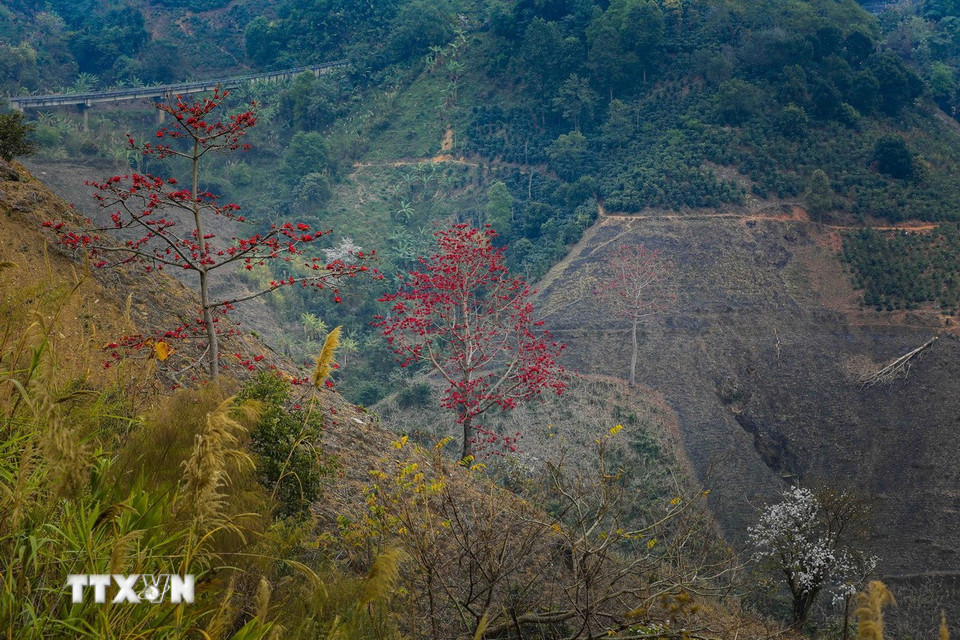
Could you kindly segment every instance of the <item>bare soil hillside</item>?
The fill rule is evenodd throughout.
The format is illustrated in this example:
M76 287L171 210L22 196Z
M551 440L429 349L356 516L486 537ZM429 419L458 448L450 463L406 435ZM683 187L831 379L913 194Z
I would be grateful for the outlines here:
M116 173L118 169L112 162L104 160L91 164L68 160L55 160L34 158L24 162L25 166L55 194L74 207L76 211L99 224L108 223L110 211L99 208L92 196L93 189L84 183L89 180L101 180ZM276 345L280 335L295 328L282 326L277 317L270 309L265 299L257 298L237 307L234 315L245 329L256 331L268 345ZM250 283L234 273L219 276L213 283L213 294L224 297L241 297L251 293ZM246 229L239 224L225 219L210 220L210 231L220 237L227 238L242 234ZM189 285L193 285L193 273L174 274L182 278Z
M649 321L642 331L638 381L661 392L678 417L687 452L702 480L712 488L713 506L730 539L742 543L759 505L774 498L790 481L805 480L866 489L878 498L871 546L882 559L881 572L896 585L896 576L910 576L910 583L924 583L924 576L950 577L960 569L960 459L956 455L960 400L956 392L960 366L960 343L949 320L931 312L891 315L861 310L845 269L836 256L836 230L815 225L784 207L784 211L717 217L694 215L628 217L603 215L568 256L541 283L539 309L547 315L547 326L568 344L569 355L584 372L626 377L630 354L629 324L612 316L592 295L607 257L621 244L642 244L659 250L676 262L670 277L680 292L674 307ZM923 601L922 611L899 609L906 629L935 631L941 606L954 606L952 620L960 616L958 595L943 589ZM935 337L941 337L911 362L906 375L868 388L860 378Z

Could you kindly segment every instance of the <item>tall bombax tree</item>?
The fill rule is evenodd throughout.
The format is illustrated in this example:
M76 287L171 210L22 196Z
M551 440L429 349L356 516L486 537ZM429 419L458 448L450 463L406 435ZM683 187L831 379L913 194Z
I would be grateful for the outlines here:
M658 250L650 250L641 245L620 245L606 260L600 284L595 292L599 299L610 306L616 314L629 320L631 325L632 352L628 379L630 386L635 386L639 346L638 329L641 321L666 309L676 298L668 285L667 276L673 267L672 262L661 255Z
M565 346L554 341L533 317L532 290L522 278L511 276L504 262L504 249L491 245L496 232L488 226L483 230L460 224L436 232L437 253L428 259L420 257L421 271L413 271L397 292L379 299L392 304L388 314L380 317L378 324L403 366L424 362L442 378L447 387L441 405L455 411L463 432L461 459L473 456L478 433L484 433L484 442L498 439L478 423L478 417L494 407L510 410L548 390L561 394L564 388L563 368L556 360Z
M179 95L169 104L156 104L157 108L172 117L172 124L156 131L157 142L139 143L129 136L128 145L148 157L184 159L189 165L189 187L180 187L176 178L137 173L111 176L102 182L87 182L96 189L94 196L100 206L110 212L110 223L93 228L78 229L64 222L47 222L43 225L54 228L62 245L87 253L96 268L138 263L148 272L170 268L194 272L201 305L196 323L186 323L160 333L157 340L202 339L210 378L215 379L220 371L219 346L221 336L232 331L222 319L234 305L263 295L282 286L297 285L322 289L341 277L352 276L369 268L337 260L330 262L305 254L305 248L331 232L312 229L309 224L290 222L270 225L266 230L218 242L214 228L216 220L246 223L238 205L221 201L218 195L199 189L200 160L209 153L245 151L250 147L242 142L244 134L258 122L252 109L220 118L223 103L229 92L215 89L211 97L187 104ZM285 272L262 289L217 299L211 293L211 276L225 268L252 270L279 262L285 263ZM129 336L122 345L139 349L145 344L157 344L151 337ZM331 287L338 303L337 288Z

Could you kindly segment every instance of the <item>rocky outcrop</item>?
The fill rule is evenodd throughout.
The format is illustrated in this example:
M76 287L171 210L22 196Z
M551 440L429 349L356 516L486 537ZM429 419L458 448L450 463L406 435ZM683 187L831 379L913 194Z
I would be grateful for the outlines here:
M0 181L13 181L15 182L20 181L21 177L19 171L9 163L1 159L0 160Z

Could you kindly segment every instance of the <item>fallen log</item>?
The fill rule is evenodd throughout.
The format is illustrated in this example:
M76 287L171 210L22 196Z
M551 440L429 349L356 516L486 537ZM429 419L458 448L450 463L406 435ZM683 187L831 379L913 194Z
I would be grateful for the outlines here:
M886 384L898 378L906 378L909 372L912 360L938 340L938 336L935 336L921 346L895 359L887 365L875 373L861 377L860 382L861 389L869 388L878 384Z

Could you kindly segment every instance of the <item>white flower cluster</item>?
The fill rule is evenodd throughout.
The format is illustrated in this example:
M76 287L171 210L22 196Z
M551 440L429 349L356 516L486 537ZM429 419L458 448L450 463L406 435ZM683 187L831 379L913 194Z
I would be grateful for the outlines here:
M856 595L865 579L865 577L873 572L879 561L879 557L871 556L862 559L859 565L848 557L844 571L834 576L834 585L831 590L832 596L832 602L834 606L842 606L846 599Z
M848 550L840 545L835 535L823 525L820 503L809 489L794 487L784 492L782 502L769 506L762 514L757 524L748 528L749 537L755 549L753 559L760 564L772 565L785 573L792 589L802 594L829 588L841 603L846 596L856 592L859 579L876 565L876 558L870 558L865 563L858 563Z
M328 263L339 261L347 262L350 258L354 257L362 251L362 247L357 244L349 237L344 237L337 246L322 250Z

